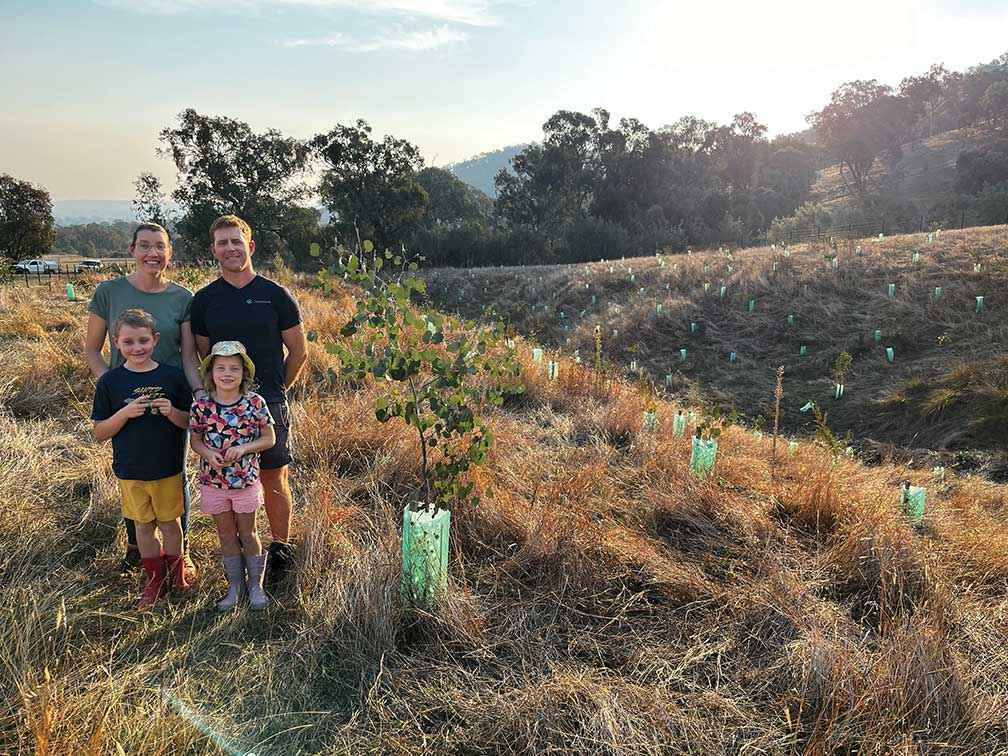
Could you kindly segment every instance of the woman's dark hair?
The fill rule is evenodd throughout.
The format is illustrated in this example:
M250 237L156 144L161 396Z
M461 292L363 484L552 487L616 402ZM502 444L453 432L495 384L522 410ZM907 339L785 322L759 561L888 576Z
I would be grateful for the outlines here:
M134 230L130 246L131 250L135 246L138 234L141 231L151 231L164 233L168 243L169 247L172 246L172 242L170 234L166 228L156 223L146 222L138 225L136 229Z

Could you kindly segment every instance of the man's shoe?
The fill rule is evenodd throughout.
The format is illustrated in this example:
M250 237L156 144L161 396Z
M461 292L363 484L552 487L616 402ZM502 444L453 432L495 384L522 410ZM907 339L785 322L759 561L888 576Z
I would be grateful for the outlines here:
M133 572L141 566L142 560L139 549L136 545L127 544L126 551L122 561L122 570L125 572Z
M264 583L268 590L273 590L282 582L293 565L295 552L292 544L279 541L272 541L268 548Z

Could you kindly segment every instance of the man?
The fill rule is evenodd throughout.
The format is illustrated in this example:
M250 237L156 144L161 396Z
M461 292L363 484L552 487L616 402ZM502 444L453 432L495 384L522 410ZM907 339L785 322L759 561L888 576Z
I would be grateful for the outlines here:
M298 304L287 289L255 272L252 263L255 246L250 225L236 215L226 215L217 219L210 228L211 250L219 265L220 277L194 294L190 312L190 324L198 352L205 357L217 341L236 340L244 345L255 366L257 391L266 400L275 423L276 442L272 449L262 453L260 462L266 512L272 538L268 551L266 584L274 588L292 565L294 549L290 542L291 492L288 478L290 415L285 393L299 376L306 361L306 341Z

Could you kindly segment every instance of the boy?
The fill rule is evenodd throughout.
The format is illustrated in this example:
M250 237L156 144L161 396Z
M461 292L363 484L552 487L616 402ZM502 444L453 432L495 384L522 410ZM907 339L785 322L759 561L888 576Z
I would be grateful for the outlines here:
M152 357L159 335L152 315L140 309L127 309L115 320L112 331L116 347L125 359L123 364L104 373L97 382L92 414L95 438L100 441L112 439L114 473L118 479L124 516L135 521L142 564L149 578L139 602L141 607L149 606L168 591L168 583L182 591L189 587L182 553L182 534L179 520L183 506L182 455L191 397L188 383L181 369L155 362Z

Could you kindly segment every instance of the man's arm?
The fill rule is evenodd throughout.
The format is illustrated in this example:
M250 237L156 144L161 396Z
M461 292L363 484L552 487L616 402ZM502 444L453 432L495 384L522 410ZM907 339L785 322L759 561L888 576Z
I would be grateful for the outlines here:
M183 370L192 391L202 388L202 382L199 372L199 356L197 352L198 345L195 339L202 338L208 341L205 337L194 337L189 320L180 323L180 341Z
M285 362L285 373L284 386L287 390L294 384L300 375L307 359L307 345L303 324L300 323L281 332L283 343L288 353Z

